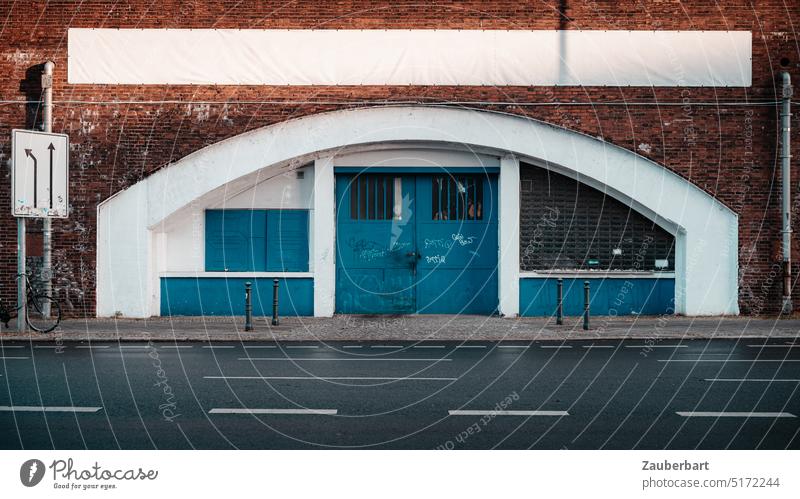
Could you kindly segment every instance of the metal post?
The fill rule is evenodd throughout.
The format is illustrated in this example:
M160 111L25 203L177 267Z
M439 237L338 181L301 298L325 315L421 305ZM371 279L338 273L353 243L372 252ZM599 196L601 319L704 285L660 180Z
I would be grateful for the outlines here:
M41 276L43 287L43 293L50 297L52 293L52 262L51 221L48 217L43 220L43 259L42 263ZM44 131L52 134L53 116L52 81L53 77L54 63L48 60L44 65L44 69L42 76L41 84L43 92L43 117ZM46 317L50 317L50 302L44 299L42 314ZM50 199L52 199L52 187L53 179L50 177Z
M584 305L583 330L589 330L590 303L590 283L587 279L584 283Z
M781 140L781 169L782 193L781 197L782 205L782 232L783 288L781 311L784 314L791 314L793 310L792 295L791 238L792 234L791 221L791 129L791 100L793 93L793 89L789 72L782 72L782 102L780 116Z
M19 217L17 220L17 274L26 274L26 222L25 218ZM16 324L17 332L22 333L26 331L26 280L22 277L17 277L17 306L19 307Z
M251 292L251 288L252 284L248 281L249 282L245 282L245 331L253 331L252 320L252 309Z
M557 278L557 306L556 325L563 325L563 278Z
M274 326L279 326L278 311L278 292L279 280L274 278L273 285L273 303L272 316L272 320L271 324Z

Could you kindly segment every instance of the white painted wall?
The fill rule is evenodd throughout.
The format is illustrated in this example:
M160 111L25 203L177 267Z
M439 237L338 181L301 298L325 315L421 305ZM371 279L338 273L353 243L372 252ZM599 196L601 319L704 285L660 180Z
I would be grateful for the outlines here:
M322 157L375 144L405 142L436 144L460 144L465 147L510 152L521 161L541 164L592 185L602 185L606 192L645 214L658 214L662 225L677 227L678 261L676 284L677 312L692 315L737 314L738 216L693 184L648 159L624 149L583 134L517 116L473 110L435 107L376 107L333 112L301 118L255 130L201 149L110 198L98 206L98 316L109 316L118 310L127 316L146 317L157 312L148 305L158 283L151 259L150 233L202 197L226 199L225 193L251 187L250 174L279 174Z
M336 254L335 245L335 182L333 157L327 156L316 160L314 164L315 176L315 186L313 198L314 208L313 212L311 257L313 262L314 282L314 315L318 317L331 317L335 310L335 258Z
M500 167L499 157L473 151L458 150L459 145L450 145L449 148L438 149L430 147L425 148L417 147L400 148L396 146L371 150L337 154L333 159L335 166L342 166L365 167L369 166L384 167L430 167L434 169L438 167Z

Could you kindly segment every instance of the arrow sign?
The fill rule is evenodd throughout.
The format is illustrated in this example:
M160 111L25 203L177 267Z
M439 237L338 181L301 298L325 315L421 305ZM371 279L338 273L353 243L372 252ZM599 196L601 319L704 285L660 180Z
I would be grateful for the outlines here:
M33 179L33 207L36 208L38 207L37 196L37 180L38 176L37 159L33 154L31 149L24 149L27 156L33 159L33 168L34 172Z
M67 218L69 210L69 185L68 178L69 140L68 135L27 130L12 130L12 212L15 217L48 218ZM47 164L39 165L40 159Z
M52 141L48 147L50 153L49 178L49 209L53 209L53 152L55 148Z

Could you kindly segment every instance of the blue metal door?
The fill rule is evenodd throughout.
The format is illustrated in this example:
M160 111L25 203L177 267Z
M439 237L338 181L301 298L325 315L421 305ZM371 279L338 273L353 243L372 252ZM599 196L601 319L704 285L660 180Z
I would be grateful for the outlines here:
M497 204L496 177L492 175L371 173L337 174L337 244L336 309L339 313L377 314L390 313L453 313L490 314L496 311L498 299L497 280Z

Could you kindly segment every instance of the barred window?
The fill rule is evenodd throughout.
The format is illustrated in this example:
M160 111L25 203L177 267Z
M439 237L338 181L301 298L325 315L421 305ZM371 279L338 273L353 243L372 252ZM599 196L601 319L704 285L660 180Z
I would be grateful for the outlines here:
M398 215L395 200L402 200L402 194L398 195L401 184L401 179L390 175L372 174L362 174L354 178L350 186L351 193L350 198L350 217L354 220L389 220Z
M616 270L635 271L674 270L674 236L625 204L598 190L567 177L547 170L523 163L521 169L520 257L521 269L527 271L565 270Z
M432 220L483 220L483 179L475 176L451 176L432 176Z

